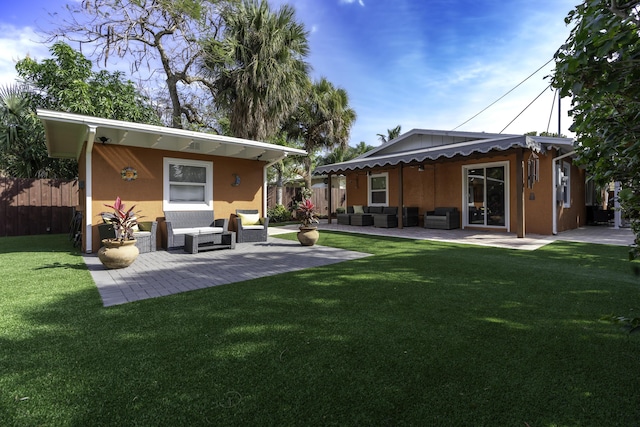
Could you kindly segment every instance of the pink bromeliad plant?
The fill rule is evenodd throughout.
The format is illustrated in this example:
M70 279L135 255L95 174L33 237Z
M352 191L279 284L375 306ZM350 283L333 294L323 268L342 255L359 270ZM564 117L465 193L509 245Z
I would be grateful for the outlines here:
M313 223L319 223L319 221L315 211L315 206L310 199L305 199L298 204L298 217L303 227L311 227Z
M117 197L113 205L104 204L105 206L113 209L113 212L103 212L101 215L104 221L113 225L116 235L116 239L122 241L134 239L133 234L138 221L137 212L134 212L135 205L127 210L119 197Z

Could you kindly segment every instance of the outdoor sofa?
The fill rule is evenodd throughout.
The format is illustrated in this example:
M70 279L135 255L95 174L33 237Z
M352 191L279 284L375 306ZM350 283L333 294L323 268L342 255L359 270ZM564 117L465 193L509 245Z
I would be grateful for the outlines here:
M368 206L348 206L346 213L337 214L337 220L338 224L347 225L367 226L372 225L376 227L389 228L394 228L398 226L398 207ZM403 207L403 226L417 226L419 218L418 207Z
M393 228L397 227L399 223L398 218L398 207L384 207L382 213L373 215L374 225L375 227L386 228ZM416 207L404 207L402 211L403 215L402 219L403 223L403 227L417 226L419 221L418 208Z
M260 217L258 209L255 210L236 210L236 235L238 243L253 242L263 242L267 241L268 233L268 229L269 217Z
M195 234L205 233L209 234L228 233L228 219L215 219L213 210L207 211L164 211L167 234L167 249L180 247L184 247L186 234Z
M432 211L425 212L424 217L424 228L439 229L455 229L460 227L460 213L456 207L440 207Z
M346 213L337 215L338 224L348 225L367 226L373 225L373 214L383 214L383 206L365 206L355 205L353 206L348 206Z

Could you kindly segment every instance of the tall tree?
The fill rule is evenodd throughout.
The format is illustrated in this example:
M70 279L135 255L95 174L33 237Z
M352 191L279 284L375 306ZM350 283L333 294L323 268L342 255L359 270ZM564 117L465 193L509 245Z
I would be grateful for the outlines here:
M210 37L215 38L221 28L220 11L233 4L234 0L84 0L68 4L69 15L51 35L52 40L62 38L93 47L98 60L106 64L111 55L130 60L132 73L138 73L143 80L151 80L155 74L164 76L170 109L170 126L181 128L187 123L202 123L200 113L207 109L195 103L204 98L196 92L192 98L186 86L196 84L213 90L213 84L198 73L199 69L198 62L202 57L202 48L199 40Z
M565 20L568 25L574 25L566 42L556 53L556 68L553 78L553 85L559 89L562 96L572 96L572 108L570 112L574 119L573 127L578 143L576 147L581 161L601 184L620 180L624 188L620 195L622 207L631 220L636 237L636 243L640 245L640 127L637 120L640 115L640 24L639 14L640 1L618 1L586 0L571 11ZM638 256L637 245L632 255Z
M223 15L225 26L224 38L221 42L214 38L205 43L206 51L205 67L214 78L216 101L219 107L227 112L232 134L237 137L264 141L274 136L280 129L283 121L293 110L306 91L309 67L305 60L309 51L306 31L303 25L295 21L295 9L285 4L276 11L271 10L266 0L244 0L237 10L227 10Z
M3 174L15 177L36 178L73 178L77 176L77 162L70 160L48 158L43 127L36 114L36 108L44 108L108 118L143 123L159 124L160 120L155 111L137 91L132 82L122 80L122 72L110 73L104 70L97 73L92 71L90 61L64 43L56 43L50 50L53 57L39 62L27 57L16 64L17 73L26 84L22 86L11 86L0 91L0 170Z
M397 125L395 128L387 130L387 135L381 134L377 134L377 135L382 143L385 143L392 140L396 138L400 135L401 131L401 125Z
M322 78L313 84L306 96L291 117L287 126L288 137L295 140L301 141L304 148L309 155L303 159L303 169L300 174L305 177L305 184L307 188L311 188L311 176L313 161L320 150L330 150L340 147L346 148L351 128L356 119L356 112L349 107L348 94L344 89L335 87L326 78Z
M18 62L15 66L19 76L31 90L36 107L60 110L62 111L141 123L159 124L160 120L157 113L151 106L148 100L137 91L132 81L123 81L123 73L119 72L110 73L104 70L97 72L92 71L92 62L65 43L57 42L49 49L53 57L40 62L28 57Z
M338 147L322 158L318 159L318 166L342 162L354 159L355 158L374 148L374 147L367 144L362 140L358 145L354 146L349 145L346 149L342 147Z
M44 130L40 121L36 115L34 98L26 86L12 85L0 88L0 176L6 176L24 178L65 178L70 179L77 176L77 165L75 161L49 158L44 141Z

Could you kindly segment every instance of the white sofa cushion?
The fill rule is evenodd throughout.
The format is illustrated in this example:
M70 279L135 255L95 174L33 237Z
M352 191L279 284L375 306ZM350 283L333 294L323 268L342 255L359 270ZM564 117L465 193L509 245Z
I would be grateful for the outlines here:
M264 229L264 225L245 225L243 224L242 228L245 230L260 230Z
M223 233L225 230L221 227L194 227L192 228L179 228L173 230L174 235L192 234L211 233Z

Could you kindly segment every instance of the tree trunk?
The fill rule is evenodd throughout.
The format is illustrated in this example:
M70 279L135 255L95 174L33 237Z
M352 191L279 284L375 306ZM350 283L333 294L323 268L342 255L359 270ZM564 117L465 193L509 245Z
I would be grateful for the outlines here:
M282 205L283 203L283 188L282 171L278 169L277 173L276 190L276 205Z
M305 182L305 185L307 189L311 189L311 158L312 157L308 156L304 158L304 162L303 160L304 166L305 171L304 169L305 174L304 178Z
M167 77L167 84L170 96L172 107L172 118L171 127L175 128L182 129L182 111L177 88L177 79L173 76Z

